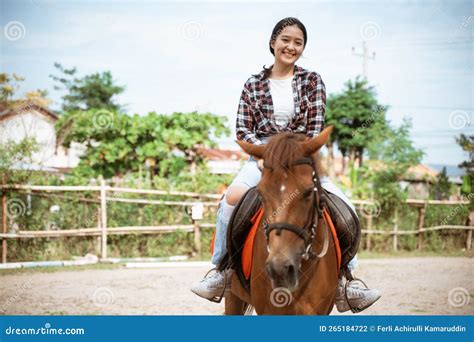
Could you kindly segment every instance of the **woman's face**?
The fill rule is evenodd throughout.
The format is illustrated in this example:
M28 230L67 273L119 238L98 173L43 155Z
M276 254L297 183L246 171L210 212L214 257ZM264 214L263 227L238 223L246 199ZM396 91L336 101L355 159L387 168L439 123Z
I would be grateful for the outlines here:
M304 49L304 36L302 31L295 25L285 27L271 44L275 54L275 61L284 64L294 64L298 60L302 53Z

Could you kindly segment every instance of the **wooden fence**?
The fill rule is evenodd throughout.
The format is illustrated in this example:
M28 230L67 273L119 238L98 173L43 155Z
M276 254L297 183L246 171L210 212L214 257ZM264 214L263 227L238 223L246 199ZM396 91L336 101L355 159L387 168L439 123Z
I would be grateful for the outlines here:
M217 207L221 195L213 194L204 194L189 192L171 191L125 188L107 186L102 179L100 186L42 186L20 185L4 185L0 186L2 201L2 231L0 235L2 242L2 263L7 263L7 243L8 239L31 238L60 237L95 236L99 237L101 259L107 259L107 239L108 235L169 233L178 230L194 233L194 247L198 254L201 250L200 238L201 234L201 228L213 228L215 224L199 222L202 218L198 213L204 206ZM97 215L97 228L80 228L61 230L19 231L15 233L8 233L8 222L7 193L25 191L36 196L46 196L41 192L62 192L69 191L73 192L96 191L99 199L83 198L77 200L84 202L93 202L99 204ZM193 212L192 224L186 225L138 226L107 227L107 202L115 202L190 207L197 210L195 216ZM418 236L418 249L422 246L424 232L448 229L467 230L466 249L471 249L472 234L473 226L442 225L431 227L424 227L425 216L427 205L447 205L454 206L467 205L469 201L450 201L418 200L408 199L407 204L417 207L419 211L417 230L400 230L398 226L397 212L395 216L394 227L392 231L384 231L373 229L373 215L365 215L367 229L362 229L362 233L366 234L366 248L370 249L372 236L378 234L393 236L393 248L396 252L398 246L398 236L414 234ZM118 194L122 193L150 195L172 195L189 197L192 201L172 201L122 198L115 195L108 197L108 193ZM368 206L375 206L374 202L366 200L353 200L354 205L361 207Z

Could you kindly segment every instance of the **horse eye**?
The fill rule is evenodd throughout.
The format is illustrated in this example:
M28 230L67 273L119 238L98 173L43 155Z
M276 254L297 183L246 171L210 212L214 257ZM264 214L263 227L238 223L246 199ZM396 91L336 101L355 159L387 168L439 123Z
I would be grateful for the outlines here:
M313 189L310 189L306 190L303 194L303 198L306 199L310 198L311 195L313 191Z

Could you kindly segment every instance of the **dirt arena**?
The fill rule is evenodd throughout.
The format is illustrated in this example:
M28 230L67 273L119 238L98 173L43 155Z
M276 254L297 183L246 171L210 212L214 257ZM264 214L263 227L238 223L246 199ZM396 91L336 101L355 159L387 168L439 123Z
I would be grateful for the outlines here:
M0 271L0 313L10 315L148 315L223 315L224 303L216 304L200 298L189 291L190 284L204 275L209 267L198 264L177 268L136 268L69 270L53 272L25 272L13 274L6 274ZM362 259L356 276L362 278L370 286L380 289L382 297L374 306L363 312L368 315L408 315L412 314L445 315L474 315L474 259L462 257L418 257L411 258ZM339 314L334 309L333 314Z

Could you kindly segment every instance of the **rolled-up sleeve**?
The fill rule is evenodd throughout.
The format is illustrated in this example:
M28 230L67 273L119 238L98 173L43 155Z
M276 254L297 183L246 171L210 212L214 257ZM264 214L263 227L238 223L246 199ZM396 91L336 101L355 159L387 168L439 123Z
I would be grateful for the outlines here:
M237 114L236 123L236 134L237 140L242 140L254 144L259 145L264 143L256 137L255 132L255 119L254 114L251 107L249 82L246 82L240 98Z
M310 78L308 87L309 99L309 104L307 118L307 129L306 133L307 137L312 138L320 133L324 129L325 123L326 94L325 85L320 75L314 72L311 78Z

